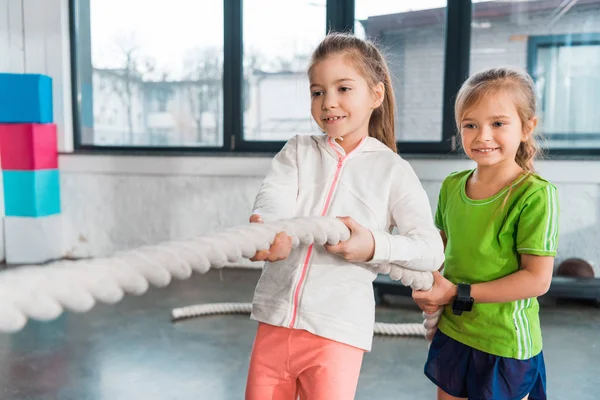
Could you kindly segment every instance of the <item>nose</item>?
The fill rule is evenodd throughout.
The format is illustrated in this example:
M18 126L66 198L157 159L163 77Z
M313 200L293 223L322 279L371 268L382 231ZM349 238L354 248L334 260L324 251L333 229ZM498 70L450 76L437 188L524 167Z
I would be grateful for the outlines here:
M487 142L492 140L493 137L491 128L488 126L484 126L479 129L479 131L477 137L477 141L483 142Z
M330 110L336 108L338 104L337 98L338 97L333 94L323 94L323 98L322 109L323 111Z

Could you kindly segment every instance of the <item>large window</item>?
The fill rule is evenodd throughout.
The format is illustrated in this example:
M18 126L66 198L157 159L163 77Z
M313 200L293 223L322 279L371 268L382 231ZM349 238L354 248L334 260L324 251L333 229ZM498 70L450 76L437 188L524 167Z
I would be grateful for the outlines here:
M97 146L174 147L204 146L217 147L223 143L223 99L222 82L223 60L223 5L221 1L199 1L179 0L161 1L125 0L83 0L78 2L80 12L78 41L79 45L78 67L82 94L80 144Z
M537 84L542 130L546 138L546 145L551 148L600 148L600 112L598 112L600 103L600 34L590 35L565 35L531 37L529 41L530 50L529 57L530 68Z
M470 73L492 66L513 65L528 69L536 83L542 132L547 138L545 145L554 153L600 153L600 113L595 112L600 100L600 0L472 0L410 0L393 2L385 0L229 0L214 1L162 0L152 3L139 0L71 0L76 148L93 149L191 150L209 152L275 152L294 134L320 134L317 125L312 121L306 69L314 47L327 32L354 29L355 35L376 41L388 59L396 94L396 131L400 152L448 154L459 151L453 108L456 92Z
M600 148L600 115L597 111L600 103L600 0L554 1L542 0L520 1L482 1L473 5L473 11L470 59L472 73L487 67L502 65L512 65L527 69L536 82L538 101L538 113L540 118L539 131L544 138L541 144L550 149L561 149Z

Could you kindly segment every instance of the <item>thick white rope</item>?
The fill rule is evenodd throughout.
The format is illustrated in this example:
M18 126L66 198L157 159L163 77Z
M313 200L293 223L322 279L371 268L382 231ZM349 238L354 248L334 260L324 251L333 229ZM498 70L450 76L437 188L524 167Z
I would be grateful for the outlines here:
M428 341L431 342L436 332L439 321L443 312L443 308L441 308L433 314L428 314L424 312L422 313L423 319L424 317L423 327L425 330L425 336Z
M250 314L252 309L252 303L214 303L210 304L201 304L172 309L172 322L198 317L223 314ZM425 337L427 332L423 324L415 323L387 323L375 322L373 334L385 336L416 336Z
M278 232L284 231L292 237L294 246L314 244L323 245L327 243L334 245L349 238L350 232L339 219L328 217L303 217L262 224L252 224L223 231L213 235L143 247L118 253L111 257L73 261L61 261L43 266L25 266L0 272L0 331L17 332L25 326L28 318L46 321L59 317L65 310L73 312L86 312L92 309L96 302L114 304L120 301L125 294L138 295L144 294L150 286L165 287L174 279L188 279L193 272L204 274L211 268L222 268L225 264L238 262L243 258L250 258L259 250L268 250ZM432 273L405 269L395 265L364 265L376 272L385 271L393 278L416 290L427 290L433 285Z

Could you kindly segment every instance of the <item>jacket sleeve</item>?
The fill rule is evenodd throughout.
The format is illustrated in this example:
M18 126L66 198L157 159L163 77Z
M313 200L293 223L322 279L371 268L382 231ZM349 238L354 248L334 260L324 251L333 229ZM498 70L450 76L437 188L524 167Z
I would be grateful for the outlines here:
M263 181L254 203L252 214L258 214L262 216L264 222L275 221L275 220L291 218L295 216L296 204L298 192L297 144L297 136L295 136L287 142L279 153L274 158L271 163L270 169Z
M398 185L390 200L392 223L396 226L398 233L392 234L382 231L372 231L375 242L374 258L369 263L378 264L389 264L419 271L437 271L444 262L444 246L440 235L434 224L428 196L410 165L406 163L398 178Z

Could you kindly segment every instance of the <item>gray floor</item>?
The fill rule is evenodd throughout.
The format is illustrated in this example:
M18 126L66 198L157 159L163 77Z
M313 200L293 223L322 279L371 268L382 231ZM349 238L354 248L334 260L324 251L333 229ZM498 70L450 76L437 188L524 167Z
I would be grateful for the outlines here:
M162 399L242 399L249 353L256 325L245 316L220 316L189 320L174 324L170 322L170 308L199 303L233 301L250 301L258 271L227 269L175 283L164 289L151 289L145 296L127 298L117 305L99 305L91 312L84 314L66 314L56 321L43 323L30 322L23 331L12 335L0 334L0 399L75 399L79 400ZM599 399L597 379L600 375L600 309L587 305L573 304L557 306L548 300L543 308L542 315L550 399L565 400ZM421 372L427 349L426 340L418 338L391 338L375 337L373 351L366 356L359 385L357 399L435 399L435 390ZM395 306L378 308L378 320L388 322L420 322L420 314L407 298L394 299Z

